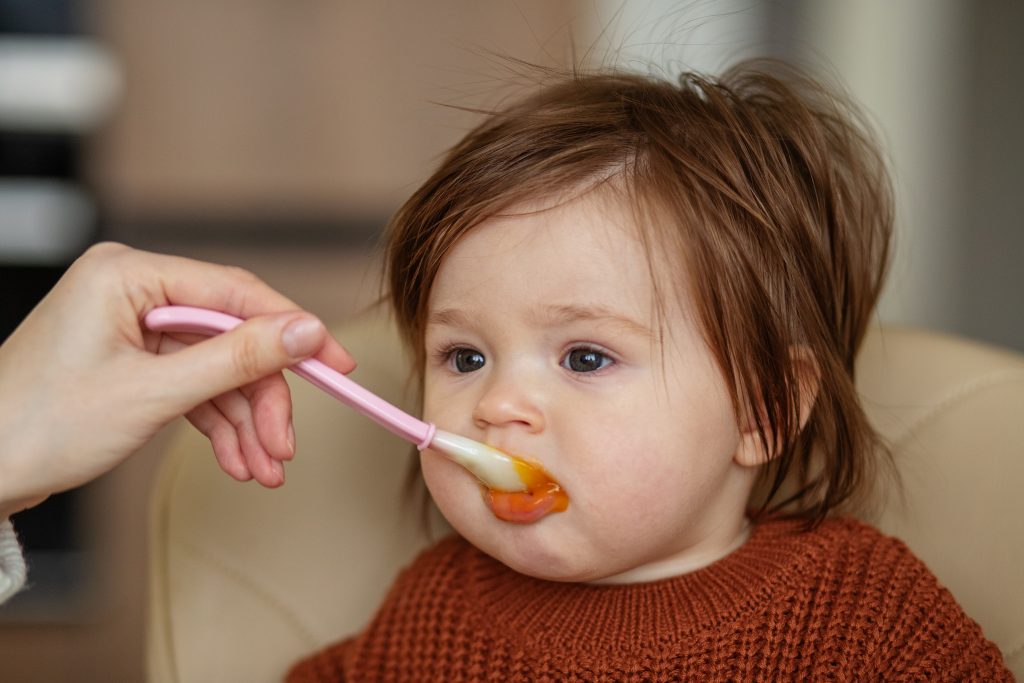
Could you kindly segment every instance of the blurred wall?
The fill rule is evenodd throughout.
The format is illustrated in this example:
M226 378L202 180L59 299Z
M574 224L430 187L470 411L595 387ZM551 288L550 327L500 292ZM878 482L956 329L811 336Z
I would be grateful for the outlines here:
M964 89L966 122L965 166L960 179L966 207L963 217L961 303L956 328L964 333L1024 350L1024 161L1024 42L1020 39L1024 24L1024 3L1007 0L991 1L974 3L965 25L969 32L971 71Z
M795 48L808 59L829 62L879 123L891 156L897 192L897 246L890 282L880 307L883 319L945 330L1024 351L1024 310L1020 303L1024 290L1024 195L1021 191L1024 162L1024 49L1018 34L1024 25L1024 3L1004 1L905 0L895 3L884 0L804 0L797 15L802 38Z
M374 230L425 177L442 151L461 137L474 116L445 105L476 106L487 103L507 72L495 53L543 63L567 63L570 22L578 13L577 2L518 1L514 3L449 0L426 2L387 0L368 2L238 0L153 3L130 0L95 0L95 24L123 65L124 90L119 109L93 148L92 173L107 213L110 235L125 239L144 239L152 230L194 231L197 218L211 229L236 230L239 235L259 225L275 221L281 229L298 224L334 231L371 223Z
M888 286L882 299L881 312L883 319L944 329L954 329L961 315L959 291L965 274L960 256L966 231L964 210L966 121L965 94L970 73L969 38L965 22L971 6L958 0L906 0L895 3L882 0L825 0L802 3L801 41L796 47L805 59L822 64L821 68L834 70L877 122L890 156L896 195L897 221L896 248Z
M1024 129L1024 44L1018 36L1024 24L1024 3L1007 0L760 0L605 0L597 4L600 31L618 64L671 77L685 68L714 73L740 58L769 54L793 61L845 85L874 121L890 160L897 201L896 243L891 273L878 312L884 321L948 331L1024 350L1024 206Z

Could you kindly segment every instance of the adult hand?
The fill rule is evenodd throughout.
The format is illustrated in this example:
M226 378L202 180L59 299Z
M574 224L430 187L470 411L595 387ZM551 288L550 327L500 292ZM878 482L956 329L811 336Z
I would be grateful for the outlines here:
M290 393L280 370L312 356L345 373L355 366L350 356L326 331L322 323L252 275L239 269L140 251L110 242L92 247L78 260L0 348L0 519L44 500L49 494L81 485L112 468L153 437L162 426L183 414L210 439L221 468L239 481L252 478L271 488L284 482L283 462L294 456ZM233 331L187 345L188 338L149 332L140 321L151 308L170 304L191 305L219 310L248 320Z

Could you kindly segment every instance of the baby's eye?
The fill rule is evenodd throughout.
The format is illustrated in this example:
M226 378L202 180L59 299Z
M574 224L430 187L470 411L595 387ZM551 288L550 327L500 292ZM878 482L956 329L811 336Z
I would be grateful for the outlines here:
M468 373L481 369L486 363L486 359L482 353L472 348L458 348L450 351L450 356L451 362L455 370L460 373Z
M566 355L562 362L562 366L574 372L584 373L600 370L610 365L615 361L600 351L590 348L582 347L573 349Z

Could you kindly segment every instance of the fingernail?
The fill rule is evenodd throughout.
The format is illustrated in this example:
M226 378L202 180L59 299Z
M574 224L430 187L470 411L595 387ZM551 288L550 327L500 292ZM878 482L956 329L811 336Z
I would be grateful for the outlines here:
M278 481L278 485L283 484L285 480L285 476L283 464L280 461L271 459L271 467L277 476Z
M322 329L322 323L316 318L304 316L293 321L287 325L282 334L282 343L287 353L294 358L303 358L313 354L323 342Z
M296 444L295 433L293 424L289 424L287 432L287 443L289 447L290 455L294 455L295 451Z

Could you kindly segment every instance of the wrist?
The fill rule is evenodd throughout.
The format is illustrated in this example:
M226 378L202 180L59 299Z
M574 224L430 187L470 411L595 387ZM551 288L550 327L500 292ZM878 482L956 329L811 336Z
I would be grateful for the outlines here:
M49 496L45 494L33 494L23 488L28 482L27 476L15 466L14 458L7 456L0 456L0 520L9 519L12 515L39 504Z
M53 444L41 442L39 436L52 433L53 429L42 429L37 420L25 420L22 414L20 423L15 423L11 414L12 420L0 419L0 433L5 434L4 451L0 455L0 520L37 505L47 498L50 491L40 486L45 485L46 459L39 456Z

